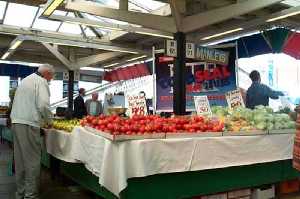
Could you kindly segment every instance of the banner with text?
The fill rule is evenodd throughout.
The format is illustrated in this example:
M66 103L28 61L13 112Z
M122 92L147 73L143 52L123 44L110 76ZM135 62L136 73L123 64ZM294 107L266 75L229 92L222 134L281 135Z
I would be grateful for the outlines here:
M236 84L236 69L235 65L236 57L236 47L229 47L227 48L223 48L219 50L211 51L209 52L214 52L223 53L225 57L208 62L206 61L200 62L193 59L187 59L186 68L186 111L195 111L194 96L198 96L207 95L209 101L211 106L216 105L227 106L225 95L228 91L235 90L237 89ZM163 54L156 54L155 57L156 85L156 107L157 111L173 111L173 63L174 57L167 57ZM201 51L199 47L195 54Z

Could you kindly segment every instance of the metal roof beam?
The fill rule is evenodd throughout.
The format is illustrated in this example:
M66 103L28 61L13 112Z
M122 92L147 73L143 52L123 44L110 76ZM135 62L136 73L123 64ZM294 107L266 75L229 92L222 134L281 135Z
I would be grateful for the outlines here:
M71 34L52 32L42 32L30 29L22 28L15 28L11 26L0 25L0 34L17 35L21 35L26 36L26 39L36 41L51 43L68 46L73 46L86 48L99 49L110 51L122 52L126 53L137 54L146 54L151 50L144 50L134 45L130 44L124 44L120 45L110 42L110 40L105 37L100 39L94 38L85 38Z
M101 28L114 30L123 31L141 34L156 36L161 37L169 38L173 38L173 37L172 33L156 30L130 25L126 25L114 24L106 22L102 22L94 20L92 20L84 18L77 18L66 16L56 15L53 14L47 18L53 20L67 22L81 25L85 25L91 27L96 27Z
M234 25L228 26L221 28L219 28L216 30L209 31L201 34L202 33L197 34L194 38L194 36L188 36L187 40L195 42L199 42L204 38L208 36L215 35L213 34L225 32L231 30L237 29L238 28L242 28L246 30L248 29L252 29L261 25L264 25L268 19L273 18L295 12L300 11L300 6L296 6L298 7L294 7L290 8L271 14L260 17L243 23ZM229 35L225 35L208 40L205 41L205 43L209 42L210 41L219 40L230 36L233 34L227 34ZM269 24L266 25L279 24L275 21L274 22L270 22Z
M172 18L170 17L157 16L157 15L141 13L116 9L109 8L105 7L93 2L79 0L79 1L72 2L74 1L67 1L66 8L67 9L76 11L83 12L100 16L118 20L129 22L129 23L141 25L145 27L168 32L176 32L176 27L174 22Z
M207 26L222 22L229 19L242 15L258 10L271 5L274 4L281 2L283 0L247 0L247 1L239 3L237 3L227 6L211 10L201 13L190 16L184 18L182 23L183 25L183 31L187 33L187 32L191 32Z
M109 52L107 53L103 53L95 55L93 55L86 57L78 59L76 63L80 68L85 67L101 62L108 60L121 55L124 55L124 53L118 52Z
M181 14L183 9L184 10L186 9L181 7L185 7L185 0L169 0L170 6L171 4L172 15L174 19L176 26L177 30L180 32L182 32L182 22L183 18Z
M58 51L58 49L51 45L47 43L41 42L43 46L44 45L58 60L60 60L68 69L73 70L77 66L73 63L62 54Z

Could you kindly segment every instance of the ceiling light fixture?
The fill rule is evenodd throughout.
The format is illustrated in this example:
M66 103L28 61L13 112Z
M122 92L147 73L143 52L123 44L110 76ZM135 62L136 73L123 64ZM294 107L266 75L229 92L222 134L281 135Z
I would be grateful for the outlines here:
M10 47L9 50L16 50L14 49L18 48L18 46L24 41L20 40L16 40Z
M241 28L236 28L238 29L234 29L220 33L205 37L200 40L207 40L218 37L232 33L237 32L245 29Z
M286 18L292 16L294 16L300 14L300 11L297 11L287 14L277 17L272 18L267 20L266 22L271 22Z
M127 62L129 62L134 61L140 59L148 57L146 56L148 55L144 55L142 56L137 57L130 59L128 59Z
M48 1L45 7L46 7L42 14L44 16L50 16L57 8L58 7L62 4L64 0L48 0Z
M10 52L6 52L1 58L3 60L5 60L10 54Z
M122 31L123 29L115 27L108 26L104 26L103 24L103 26L98 24L88 23L78 22L80 21L74 21L66 20L65 22L74 24L79 25L91 26L92 27L105 29L118 31Z
M173 39L174 37L170 35L166 35L154 33L147 32L135 31L135 33L140 34L154 36L160 37L164 38Z
M119 64L121 63L115 63L111 64L104 66L104 68L106 68L114 66Z

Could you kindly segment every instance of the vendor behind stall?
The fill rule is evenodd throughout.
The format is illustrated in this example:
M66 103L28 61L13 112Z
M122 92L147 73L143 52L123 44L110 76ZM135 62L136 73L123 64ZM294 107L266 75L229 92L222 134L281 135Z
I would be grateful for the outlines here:
M85 96L85 90L84 88L80 88L79 91L79 96L76 97L74 101L74 117L80 119L84 116L88 114L87 113L83 97Z
M274 99L278 99L279 97L284 95L282 92L278 91L273 91L272 89L265 85L261 83L261 79L260 74L258 71L255 70L251 72L249 76L252 81L252 83L250 87L248 88L246 96L246 107L252 109L259 105L268 106L269 104L269 98Z
M101 101L98 100L98 92L97 94L96 92L92 94L92 99L87 100L85 103L85 105L87 110L87 114L90 115L96 116L101 114L103 113L103 109Z

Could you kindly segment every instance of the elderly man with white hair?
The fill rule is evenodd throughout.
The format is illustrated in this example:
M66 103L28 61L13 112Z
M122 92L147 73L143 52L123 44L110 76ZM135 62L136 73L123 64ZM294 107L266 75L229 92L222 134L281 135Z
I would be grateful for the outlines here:
M14 143L14 149L15 167L17 188L16 199L38 199L38 195L40 171L41 149L41 144L40 127L51 123L52 114L50 110L50 95L48 83L53 77L54 73L54 67L48 64L44 64L39 67L37 72L30 75L23 79L16 91L12 107L11 116L12 127Z
M94 92L96 93L92 93L92 99L87 100L85 104L87 110L87 114L90 115L96 116L99 115L103 113L103 109L101 101L98 100L98 93Z

